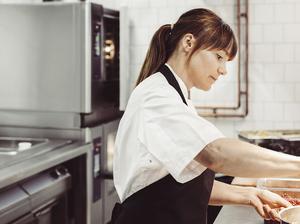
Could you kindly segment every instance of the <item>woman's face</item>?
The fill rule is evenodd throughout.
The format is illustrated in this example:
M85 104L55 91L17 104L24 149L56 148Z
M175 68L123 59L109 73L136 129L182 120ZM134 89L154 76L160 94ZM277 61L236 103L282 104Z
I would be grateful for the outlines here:
M191 57L187 68L188 72L189 80L192 84L194 88L195 87L202 90L207 91L211 88L212 84L218 79L220 75L224 75L227 73L226 66L226 62L228 61L228 57L225 51L221 50L197 50Z

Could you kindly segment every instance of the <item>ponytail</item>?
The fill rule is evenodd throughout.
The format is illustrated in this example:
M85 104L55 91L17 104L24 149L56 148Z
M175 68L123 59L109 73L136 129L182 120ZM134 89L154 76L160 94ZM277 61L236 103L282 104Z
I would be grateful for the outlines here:
M167 60L169 55L168 46L168 40L171 33L171 24L167 24L160 27L156 32L152 38L149 49L148 49L145 60L142 67L137 81L136 84L137 85L149 76L154 73L157 72L161 65L163 65Z

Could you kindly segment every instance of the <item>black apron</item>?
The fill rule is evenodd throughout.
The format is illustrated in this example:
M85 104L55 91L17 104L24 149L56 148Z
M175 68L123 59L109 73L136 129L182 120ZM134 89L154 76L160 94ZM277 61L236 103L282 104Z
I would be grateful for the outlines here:
M114 224L207 224L207 209L215 175L213 171L207 168L201 175L183 184L177 182L170 174L159 180L140 190L129 197L121 204L117 203L113 210L111 223ZM165 77L170 85L174 87L181 97L183 102L187 105L186 101L177 81L169 68L164 64L159 70Z

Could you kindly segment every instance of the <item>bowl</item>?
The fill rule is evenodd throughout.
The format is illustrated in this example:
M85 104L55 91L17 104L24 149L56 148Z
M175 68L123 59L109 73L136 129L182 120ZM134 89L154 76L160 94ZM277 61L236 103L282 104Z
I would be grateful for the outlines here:
M300 206L293 206L295 207L290 207L283 209L279 212L279 214L281 221L282 224L300 224Z

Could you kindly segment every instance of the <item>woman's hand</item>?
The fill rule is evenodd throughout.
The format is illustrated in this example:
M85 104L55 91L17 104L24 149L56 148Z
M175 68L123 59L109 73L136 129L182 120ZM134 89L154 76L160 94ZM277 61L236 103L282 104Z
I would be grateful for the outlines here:
M261 216L266 220L270 219L279 221L279 216L278 211L285 207L293 206L292 205L292 204L277 194L271 192L267 190L262 190L254 188L250 191L249 200L249 204L254 207L259 214Z
M259 215L265 219L279 220L278 212L281 208L292 206L291 203L286 200L277 194L271 192L266 190L262 190L254 187L245 187L233 185L226 184L215 180L214 183L209 203L211 205L224 205L228 204L241 205L249 205L255 208Z

